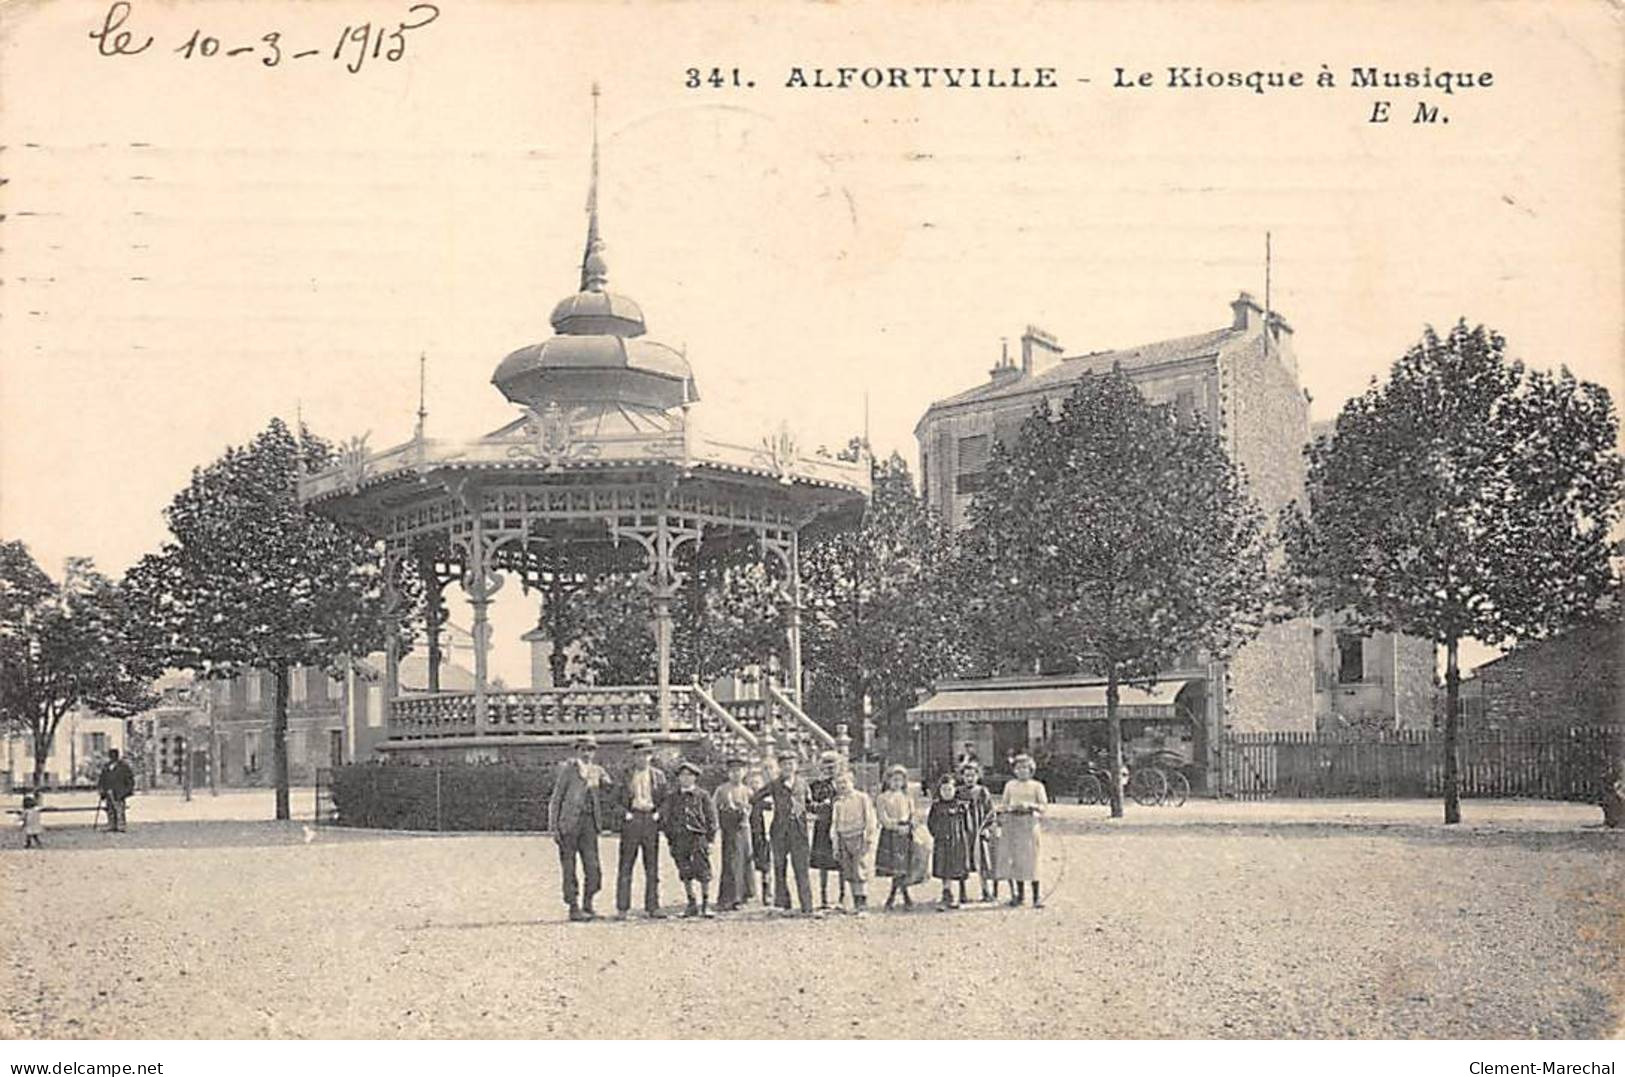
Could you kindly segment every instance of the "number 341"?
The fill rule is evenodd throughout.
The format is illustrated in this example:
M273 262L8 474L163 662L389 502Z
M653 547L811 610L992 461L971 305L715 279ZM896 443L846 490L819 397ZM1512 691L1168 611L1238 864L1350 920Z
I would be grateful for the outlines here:
M704 69L691 67L686 70L685 88L692 89L708 87L715 88L749 88L755 85L753 81L745 78L739 68L716 68Z

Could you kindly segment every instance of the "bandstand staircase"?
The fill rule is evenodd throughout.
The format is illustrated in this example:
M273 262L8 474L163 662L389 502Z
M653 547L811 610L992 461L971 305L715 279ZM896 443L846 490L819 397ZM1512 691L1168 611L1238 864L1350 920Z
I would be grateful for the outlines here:
M794 701L775 686L768 685L765 699L720 701L696 684L689 690L696 710L695 724L711 747L723 754L738 754L751 758L769 748L778 756L793 754L804 760L816 758L822 751L837 749L837 740L802 710Z

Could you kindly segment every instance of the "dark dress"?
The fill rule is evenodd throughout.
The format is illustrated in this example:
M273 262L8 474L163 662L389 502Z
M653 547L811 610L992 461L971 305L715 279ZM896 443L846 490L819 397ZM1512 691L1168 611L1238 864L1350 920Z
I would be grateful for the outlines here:
M810 865L812 869L838 870L840 866L835 852L832 834L832 823L834 792L834 780L822 777L809 782L810 793L808 807L814 819L814 826L810 854Z
M971 803L957 798L951 800L933 799L927 820L927 826L933 838L932 873L934 877L945 880L963 880L971 873L974 836L970 827Z
M754 800L750 816L750 831L752 855L755 868L758 872L766 873L772 870L772 853L769 841L766 816L768 804L766 800Z
M971 845L971 859L968 871L991 877L994 872L996 862L993 849L991 821L996 813L993 796L986 786L979 782L972 786L960 785L956 791L956 799L963 801L969 806L968 824L974 839Z

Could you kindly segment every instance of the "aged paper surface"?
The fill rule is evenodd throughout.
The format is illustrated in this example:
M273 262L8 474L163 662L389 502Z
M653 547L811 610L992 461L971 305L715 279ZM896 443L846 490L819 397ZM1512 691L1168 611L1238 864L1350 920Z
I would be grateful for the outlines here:
M694 368L704 429L751 443L789 424L802 444L837 446L866 431L875 449L919 463L912 429L930 402L979 384L1030 324L1056 335L1070 354L1163 340L1225 325L1238 290L1265 298L1292 326L1313 420L1329 419L1429 326L1485 322L1507 337L1512 355L1623 390L1620 9L1600 3L917 3L202 2L6 0L0 22L0 538L21 538L51 571L78 554L117 574L165 538L161 510L193 469L282 416L335 438L368 433L375 448L409 438L422 400L434 434L473 437L514 419L489 379L504 354L548 335L547 313L576 286L582 251L595 82L601 139L599 209L612 286L639 301L653 337L680 348ZM1184 1025L1147 1000L1124 1029L1012 1003L944 1026L930 990L899 990L893 1036L1227 1035L1222 1019ZM474 1000L450 1024L304 1015L317 1035L649 1036L633 994L599 998L593 1019L496 1025ZM654 1025L654 1035L785 1037L852 1035L847 1010L739 1005ZM221 1013L191 1024L146 1016L137 1036L300 1035L280 1014L239 1021ZM1339 1034L1312 1002L1247 1030L1256 1035ZM1561 1035L1564 1026L1506 1014L1453 1035ZM492 653L495 672L522 683L528 659L514 627ZM1390 968L1373 990L1403 1001L1422 992ZM1020 934L987 944L1037 960L1046 942ZM1239 912L1272 900L1254 878L1230 891ZM1382 1034L1428 1036L1439 1030L1421 1016ZM507 594L498 617L523 628L524 601ZM876 970L866 951L836 976ZM200 890L199 907L229 906L229 896ZM469 921L501 922L497 898ZM252 962L231 982L252 994Z

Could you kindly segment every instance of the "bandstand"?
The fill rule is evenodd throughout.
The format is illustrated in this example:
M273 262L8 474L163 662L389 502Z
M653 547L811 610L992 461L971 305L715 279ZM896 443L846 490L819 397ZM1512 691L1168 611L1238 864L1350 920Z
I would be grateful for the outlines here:
M377 749L397 761L490 762L550 756L588 730L610 745L645 735L670 746L706 740L725 749L805 752L839 743L802 709L800 545L817 528L847 526L861 513L870 492L869 462L802 454L787 431L747 446L705 438L690 419L697 388L685 354L649 339L639 305L610 291L597 211L598 153L595 117L586 243L578 289L551 311L552 338L516 350L500 362L491 380L520 414L487 436L464 440L428 438L422 421L410 442L373 452L360 437L343 444L334 467L300 480L300 498L314 510L380 538L395 612L384 674L386 736ZM584 585L605 570L631 571L652 598L656 684L568 685L492 690L488 666L492 598L509 579L544 596ZM699 683L672 683L673 605L697 561L736 554L750 548L789 589L782 683L769 683L761 699L720 703ZM471 611L475 666L472 692L438 691L441 592L454 583L465 592ZM404 610L399 582L415 572L428 593L421 629L428 649L429 691L404 694L398 676Z

